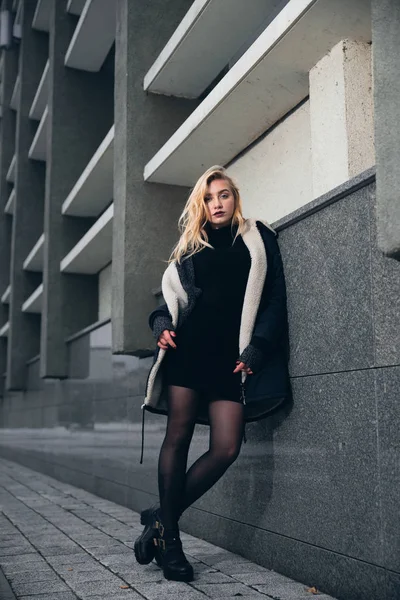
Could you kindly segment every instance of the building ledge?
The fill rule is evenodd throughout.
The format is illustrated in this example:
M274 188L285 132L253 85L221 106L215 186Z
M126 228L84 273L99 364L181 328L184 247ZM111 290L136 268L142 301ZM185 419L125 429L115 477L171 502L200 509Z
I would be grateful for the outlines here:
M9 322L5 323L0 329L0 337L8 337L9 331Z
M116 4L114 0L87 0L81 14L67 51L64 62L66 66L82 70L95 72L99 71L115 40L116 24Z
M18 75L16 79L15 83L10 102L10 107L14 110L16 111L18 107L18 102L20 90L20 76Z
M36 93L29 113L29 118L36 120L41 120L47 105L48 99L49 72L49 61L47 61Z
M82 12L86 2L86 0L68 0L67 9L66 9L69 13L80 16Z
M205 169L214 164L225 165L307 96L309 92L309 71L337 42L350 36L358 40L368 42L371 38L370 4L368 0L338 0L333 3L329 0L291 0L197 108L148 163L144 170L144 177L146 181L186 186L192 186Z
M38 286L38 287L31 295L22 305L22 311L30 313L37 313L41 314L42 312L43 287L43 283Z
M72 342L77 339L84 336L89 334L97 329L98 329L111 322L111 318L106 318L95 322L90 325L66 338L65 342L68 343Z
M38 354L36 355L27 361L26 360L26 365L28 366L33 364L39 361L40 361L40 354Z
M11 183L15 183L15 179L16 161L16 156L15 153L11 161L8 171L7 170L6 180Z
M62 207L62 213L67 215L76 216L97 216L109 205L113 198L113 178L114 156L114 125L109 132L91 159L65 201Z
M35 160L46 161L47 147L47 133L48 111L47 105L46 107L39 124L31 146L29 152L29 158Z
M232 0L195 0L170 39L144 78L144 89L154 93L189 98L197 98L217 76L223 69L241 46L255 33L260 26L276 8L276 0L257 0L236 3L234 11L231 8ZM221 35L221 23L223 23L223 39Z
M23 269L28 271L41 272L43 271L43 260L44 238L44 233L43 233L30 252L25 260L23 264Z
M5 304L9 304L11 291L11 285L8 285L8 286L3 294L1 298L1 303Z
M50 16L51 4L53 0L38 0L32 23L32 27L37 30L41 31L50 32L50 24L49 20Z
M15 188L13 188L11 192L5 207L4 211L6 214L13 215L14 213L15 205L15 201L16 195Z
M114 205L112 203L108 209L104 212L76 245L60 263L60 268L62 272L69 273L78 273L95 274L112 261L112 246L113 224Z

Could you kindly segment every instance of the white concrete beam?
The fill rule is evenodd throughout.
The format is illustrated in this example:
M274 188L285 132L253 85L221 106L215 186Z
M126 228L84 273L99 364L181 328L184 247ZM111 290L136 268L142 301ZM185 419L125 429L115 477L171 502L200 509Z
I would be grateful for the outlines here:
M309 94L309 70L342 39L349 35L367 43L371 39L370 0L355 0L350 3L346 0L291 0L220 82L175 133L145 166L144 177L146 181L191 186L206 168L214 164L226 164Z
M48 107L46 107L39 124L31 146L28 154L30 159L37 160L46 161L47 147L47 133L48 111Z
M114 156L114 125L109 132L97 150L63 204L61 213L73 216L98 216L113 199L113 178Z
M154 93L191 98L197 98L222 70L237 51L280 4L283 0L252 0L251 2L239 1L232 6L232 0L195 0L170 39L144 78L144 89Z
M114 211L113 203L100 217L76 245L61 262L60 267L60 271L68 273L77 273L96 274L112 260L112 226Z
M1 303L5 304L9 304L11 291L11 285L8 285L8 286L3 294L1 298Z
M10 166L7 172L6 179L9 183L15 183L15 178L16 160L16 156L15 153L10 164Z
M48 87L49 65L49 61L47 61L36 93L28 116L32 119L40 121L46 108L48 100Z
M31 295L22 305L22 312L33 313L37 313L42 314L43 285L41 283L38 287Z
M75 30L65 57L65 65L73 68L95 72L99 71L103 63L115 40L116 22L116 11L115 0L87 0Z
M82 12L85 5L86 0L68 0L67 8L67 12L76 15L80 16Z
M15 188L13 188L11 192L5 207L4 212L10 215L14 214L15 201L16 195Z
M14 110L16 111L18 106L18 102L20 89L20 79L19 74L16 79L12 95L10 102L10 107Z
M50 16L51 4L53 0L38 0L34 16L32 23L32 27L37 30L41 31L50 32L50 21L49 23Z
M0 330L0 337L8 337L9 329L9 322L8 322L2 326Z
M43 233L38 240L28 255L23 264L23 269L28 271L41 272L43 271L43 259L44 243L45 237Z

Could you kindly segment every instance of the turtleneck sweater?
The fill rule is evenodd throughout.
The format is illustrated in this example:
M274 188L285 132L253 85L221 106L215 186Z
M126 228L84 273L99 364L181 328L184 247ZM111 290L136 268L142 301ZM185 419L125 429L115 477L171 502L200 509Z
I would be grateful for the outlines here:
M192 257L195 275L195 285L202 290L194 308L186 320L177 331L176 340L177 350L169 349L166 356L166 377L169 385L179 385L207 392L216 397L240 401L240 373L233 374L239 354L239 334L243 302L251 261L247 247L240 236L233 242L238 227L229 225L215 229L208 223L205 228L211 248L206 247Z

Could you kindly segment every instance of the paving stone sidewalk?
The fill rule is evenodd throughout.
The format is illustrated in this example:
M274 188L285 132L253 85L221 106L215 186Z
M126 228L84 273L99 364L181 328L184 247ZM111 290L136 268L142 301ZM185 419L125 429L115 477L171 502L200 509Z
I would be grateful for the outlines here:
M310 597L319 600L335 600L326 594L309 592L306 586L251 562L239 556L185 533L181 535L185 551L195 570L195 580L189 583L167 582L156 564L141 566L136 563L133 551L134 540L142 529L138 513L10 461L0 459L0 600L85 600L175 600L196 600L242 598L246 600L302 600Z

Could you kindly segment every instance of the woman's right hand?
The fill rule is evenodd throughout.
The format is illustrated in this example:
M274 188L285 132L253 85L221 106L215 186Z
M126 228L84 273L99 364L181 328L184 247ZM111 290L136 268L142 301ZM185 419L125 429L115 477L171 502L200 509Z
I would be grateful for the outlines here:
M176 345L172 338L176 336L176 335L175 331L165 329L159 337L157 344L161 349L167 350L169 346L170 346L176 349Z

